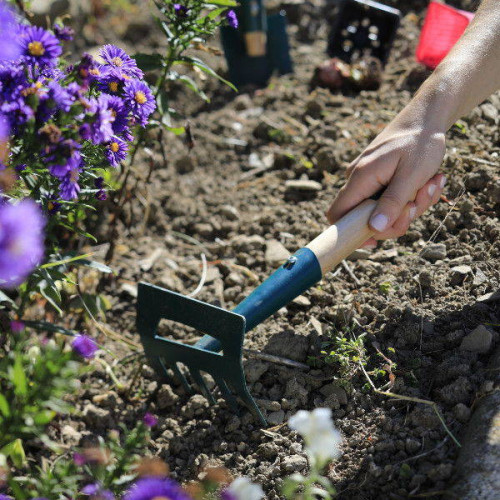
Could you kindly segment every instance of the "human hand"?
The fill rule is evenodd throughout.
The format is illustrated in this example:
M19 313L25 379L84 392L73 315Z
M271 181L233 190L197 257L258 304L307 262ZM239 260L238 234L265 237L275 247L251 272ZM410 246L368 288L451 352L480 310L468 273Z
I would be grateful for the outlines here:
M329 208L327 218L332 224L364 200L372 196L387 185L371 216L369 224L377 233L362 246L375 246L377 240L399 237L405 234L412 220L418 217L439 200L446 181L445 175L436 173L442 161L445 151L445 133L432 127L424 120L409 119L410 111L404 110L348 167L347 172L348 179Z

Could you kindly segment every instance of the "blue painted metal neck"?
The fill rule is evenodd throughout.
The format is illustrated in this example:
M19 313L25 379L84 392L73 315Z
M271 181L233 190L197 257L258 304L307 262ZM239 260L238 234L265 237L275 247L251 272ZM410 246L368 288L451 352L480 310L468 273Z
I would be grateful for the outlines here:
M302 248L293 255L232 311L245 317L246 321L246 327L245 331L249 331L321 280L322 276L320 265L314 253L306 248ZM197 347L214 352L220 351L221 347L219 341L210 336L206 335L196 344Z

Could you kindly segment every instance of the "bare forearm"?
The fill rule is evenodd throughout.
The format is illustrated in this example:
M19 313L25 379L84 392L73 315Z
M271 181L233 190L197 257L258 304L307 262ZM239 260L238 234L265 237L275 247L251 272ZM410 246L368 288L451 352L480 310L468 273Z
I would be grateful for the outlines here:
M423 85L410 105L414 113L416 107L431 120L436 128L445 131L458 119L468 113L478 104L494 92L500 88L500 0L483 0L473 20L463 35L447 56Z

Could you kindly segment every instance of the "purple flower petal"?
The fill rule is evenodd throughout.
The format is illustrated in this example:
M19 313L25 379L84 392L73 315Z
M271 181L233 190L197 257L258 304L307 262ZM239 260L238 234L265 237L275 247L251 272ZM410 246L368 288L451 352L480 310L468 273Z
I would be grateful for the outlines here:
M76 336L71 345L73 349L76 353L84 358L89 359L93 357L98 349L96 342L91 338L85 335L81 334L81 335Z

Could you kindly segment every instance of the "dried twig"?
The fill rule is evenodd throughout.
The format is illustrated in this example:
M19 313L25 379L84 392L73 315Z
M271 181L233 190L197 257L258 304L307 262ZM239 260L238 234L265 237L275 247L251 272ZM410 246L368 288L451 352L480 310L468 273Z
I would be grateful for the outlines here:
M361 286L361 283L352 270L346 261L347 260L342 260L341 263L343 267L358 287Z
M447 426L435 402L419 398L396 394L388 391L382 391L376 387L363 366L362 363L358 363L365 376L370 385L375 393L386 396L391 398L425 404L432 407L441 422L442 425L446 432L451 438L458 447L461 447L461 445Z
M310 368L308 365L286 358L279 356L264 353L248 349L243 349L242 351L244 355L261 360L284 365L289 367L296 368L303 370L309 370Z
M189 294L187 295L190 297L195 297L202 289L205 283L207 275L207 261L206 257L204 253L201 254L202 266L202 275L199 283L195 290Z

